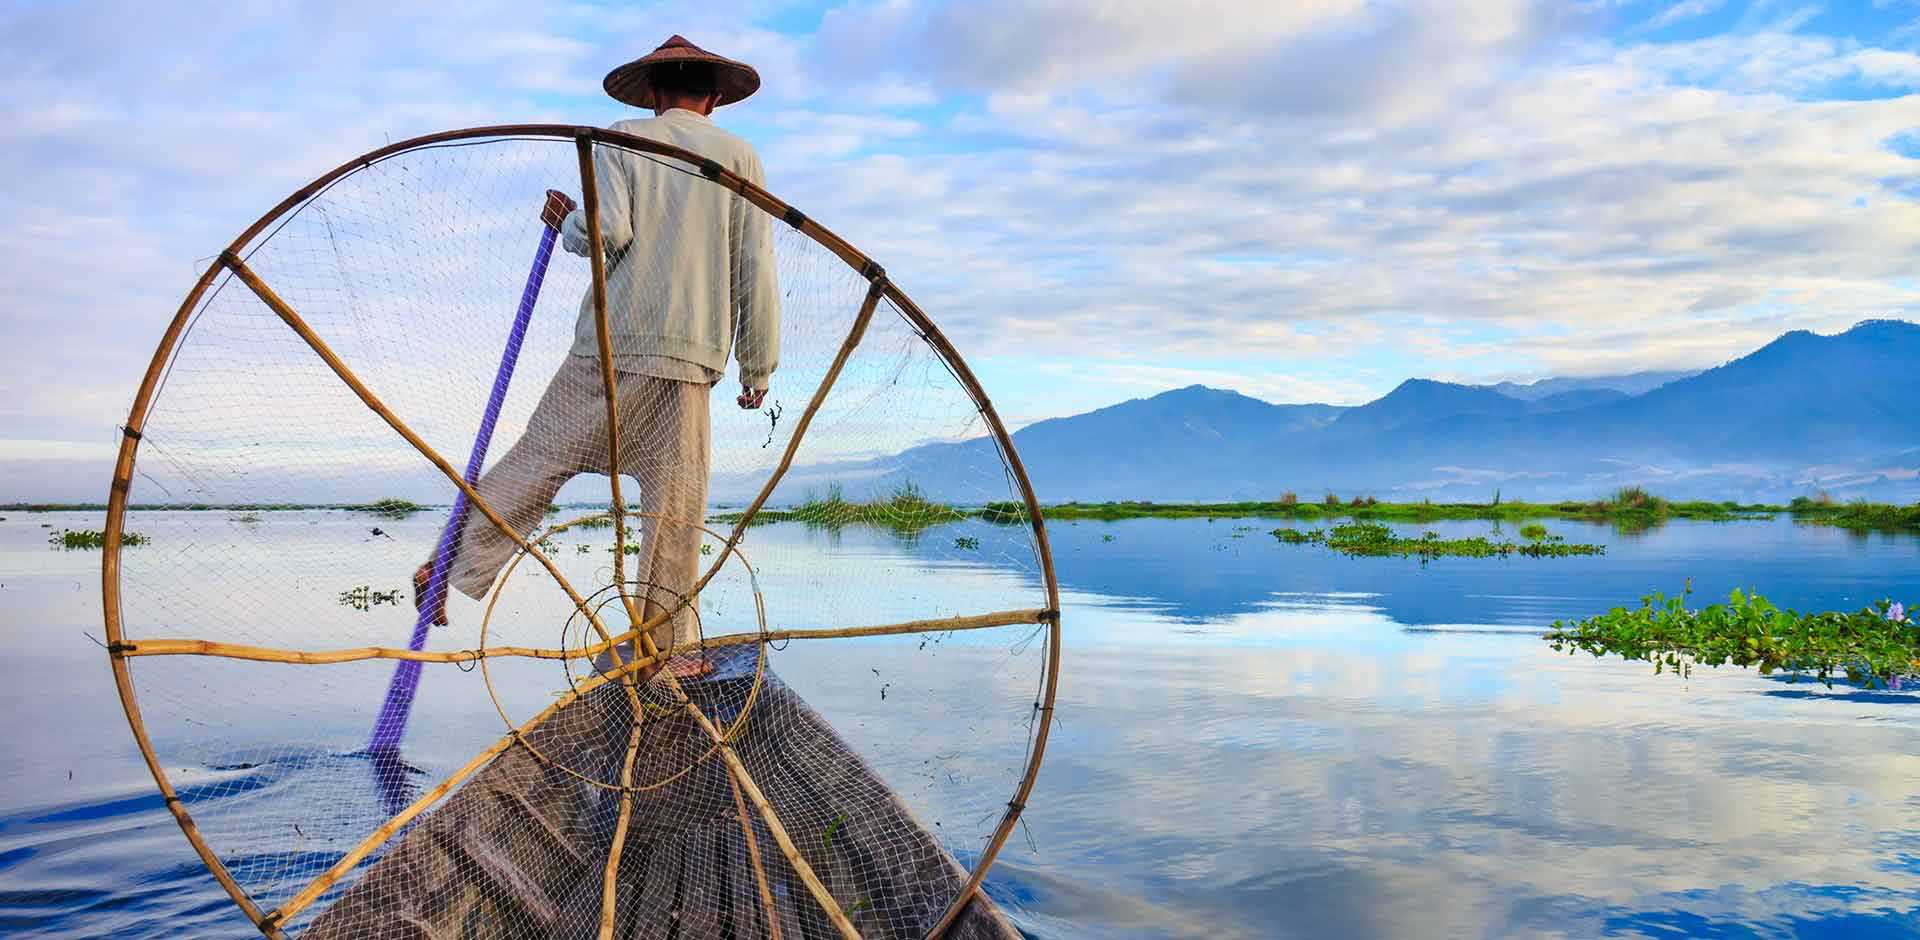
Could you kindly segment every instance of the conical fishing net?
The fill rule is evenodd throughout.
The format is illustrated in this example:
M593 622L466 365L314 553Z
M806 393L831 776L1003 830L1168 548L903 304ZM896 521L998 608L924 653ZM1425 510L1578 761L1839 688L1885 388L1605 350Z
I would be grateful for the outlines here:
M1059 649L1056 587L1031 492L983 391L932 322L864 255L727 168L673 148L607 131L547 126L453 132L376 151L315 182L249 229L207 272L170 327L132 409L110 510L105 578L111 656L131 723L170 809L239 910L235 932L324 937L835 937L1008 936L1010 928L976 884L1015 829L1044 747ZM743 409L733 361L718 376L646 327L699 289L719 291L734 361L771 374L766 400ZM573 232L541 220L549 188L586 201ZM443 603L447 624L426 626L418 598Z

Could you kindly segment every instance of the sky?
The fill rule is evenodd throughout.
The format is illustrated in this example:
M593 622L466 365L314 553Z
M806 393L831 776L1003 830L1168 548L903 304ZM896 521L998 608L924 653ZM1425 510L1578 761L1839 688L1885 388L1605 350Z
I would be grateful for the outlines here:
M272 203L345 159L393 140L460 126L528 121L605 124L636 114L601 94L601 75L675 34L759 67L763 92L716 117L759 148L770 189L866 250L944 327L1014 426L1199 382L1278 402L1364 403L1412 376L1476 382L1718 365L1796 327L1831 332L1868 317L1920 317L1920 0L1814 3L1771 0L1391 0L1120 2L1114 0L579 3L54 3L8 0L0 19L0 481L4 500L103 495L119 423L167 319L208 259Z

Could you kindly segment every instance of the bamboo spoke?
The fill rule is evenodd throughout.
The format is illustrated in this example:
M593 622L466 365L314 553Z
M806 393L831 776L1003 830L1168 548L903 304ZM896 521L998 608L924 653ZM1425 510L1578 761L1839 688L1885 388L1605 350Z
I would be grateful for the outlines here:
M690 591L690 596L696 596L718 572L753 520L790 467L810 423L823 404L848 359L861 340L888 282L882 277L875 277L872 282L847 336L796 424L779 463L753 501L742 514L727 542L726 549Z
M593 162L593 141L589 135L577 137L576 146L582 189L582 205L588 237L588 254L592 276L591 293L607 414L607 473L610 481L611 513L615 531L614 582L630 623L639 624L643 619L628 587L624 561L626 543L625 506L622 494L620 458L620 411L607 306L605 261L600 223L596 172ZM619 649L610 651L616 663L622 661Z
M481 752L376 830L295 896L266 916L277 923L283 923L310 905L342 877L419 815L443 798L457 785L562 709L604 685L623 680L630 673L644 667L648 661L638 660L585 681Z
M620 780L619 813L603 876L603 896L599 936L600 940L613 940L618 872L633 809L632 774L642 730L642 713L637 711L632 716L632 724Z
M518 657L542 659L570 659L594 656L606 649L605 643L578 650L518 647L501 647L482 650L436 651L417 651L405 648L369 647L316 651L296 650L190 639L153 639L122 643L120 653L126 656L200 655L251 661L310 665L333 664L380 659L388 659L432 663L468 664L486 658Z
M782 630L768 632L763 636L769 643L795 639L828 639L958 631L1043 622L1049 613L1038 609L1018 609L964 617L938 618L862 627ZM752 643L762 638L757 634L732 634L705 640L707 646Z
M385 405L289 305L274 292L231 249L221 255L222 262L295 332L364 403L456 485L467 498L470 506L481 513L524 551L537 559L604 640L608 635L603 622L548 557L503 519L459 472Z
M561 660L585 659L597 656L614 646L631 642L648 627L644 625L580 649L504 647L454 651L415 651L403 648L371 647L310 651L256 646L191 639L156 639L122 642L119 653L126 657L184 655L199 655L260 662L317 665L387 659L462 664L497 658L527 658ZM960 617L930 619L861 627L804 629L728 634L677 645L668 650L669 656L696 652L703 648L803 639L827 639L957 631L1043 622L1046 612L1038 609L1023 609Z
M768 877L761 859L758 842L737 781L733 778L730 767L729 785L751 865L754 871L758 891L768 926L768 940L782 940L782 932Z

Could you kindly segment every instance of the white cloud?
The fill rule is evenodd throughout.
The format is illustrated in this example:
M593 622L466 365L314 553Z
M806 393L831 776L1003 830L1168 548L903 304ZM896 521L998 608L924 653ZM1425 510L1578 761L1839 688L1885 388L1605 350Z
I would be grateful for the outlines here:
M753 131L776 191L875 255L971 356L1018 355L1106 370L1129 389L1213 378L1271 399L1362 399L1413 373L1508 374L1710 365L1792 327L1832 329L1869 316L1916 316L1911 260L1920 250L1920 166L1889 145L1920 130L1920 57L1883 39L1793 33L1798 6L1752 5L1736 33L1664 44L1604 35L1611 6L1499 0L1488 2L1102 4L882 0L830 9L812 36L775 32L755 17L789 12L781 2L529 9L498 1L424 10L360 3L292 9L240 6L218 21L140 4L0 12L0 95L13 119L1 128L0 326L6 333L0 436L18 440L90 439L119 419L161 326L203 260L283 194L347 157L393 139L458 125L547 118L605 123L622 112L597 92L605 69L650 50L666 27L761 68L766 92L720 118ZM1001 402L1007 412L1045 417L1046 400Z
M1664 9L1649 20L1645 28L1650 29L1660 29L1678 22L1703 16L1721 9L1725 4L1725 0L1681 0Z

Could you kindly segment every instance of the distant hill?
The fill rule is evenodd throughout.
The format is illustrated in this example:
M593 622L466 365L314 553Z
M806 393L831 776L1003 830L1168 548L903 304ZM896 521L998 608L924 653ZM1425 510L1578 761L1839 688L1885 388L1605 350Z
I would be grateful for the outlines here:
M1590 377L1554 377L1523 384L1504 382L1485 387L1505 395L1527 401L1534 401L1571 392L1614 392L1624 396L1640 395L1666 384L1699 374L1693 371L1643 371L1623 375Z
M1381 398L1343 413L1333 423L1340 434L1382 432L1461 415L1511 417L1528 413L1527 403L1487 387L1462 385L1422 379L1409 379Z
M1193 386L1029 426L1013 435L1042 500L1190 500L1271 499L1290 489L1309 499L1327 490L1401 497L1484 498L1498 487L1511 497L1580 498L1633 482L1673 495L1737 499L1782 498L1822 488L1878 498L1916 498L1920 488L1920 326L1902 321L1867 321L1834 336L1792 331L1748 355L1699 373L1646 372L1598 379L1551 379L1524 385L1472 386L1412 378L1378 400L1351 409L1321 404L1275 405L1225 390ZM962 500L995 487L980 484L981 468L997 465L988 440L918 446L886 460L843 469L877 489L909 480L937 497Z
M1551 413L1573 410L1599 404L1621 400L1631 397L1629 393L1609 388L1585 388L1565 391L1533 399L1526 400L1531 413Z

